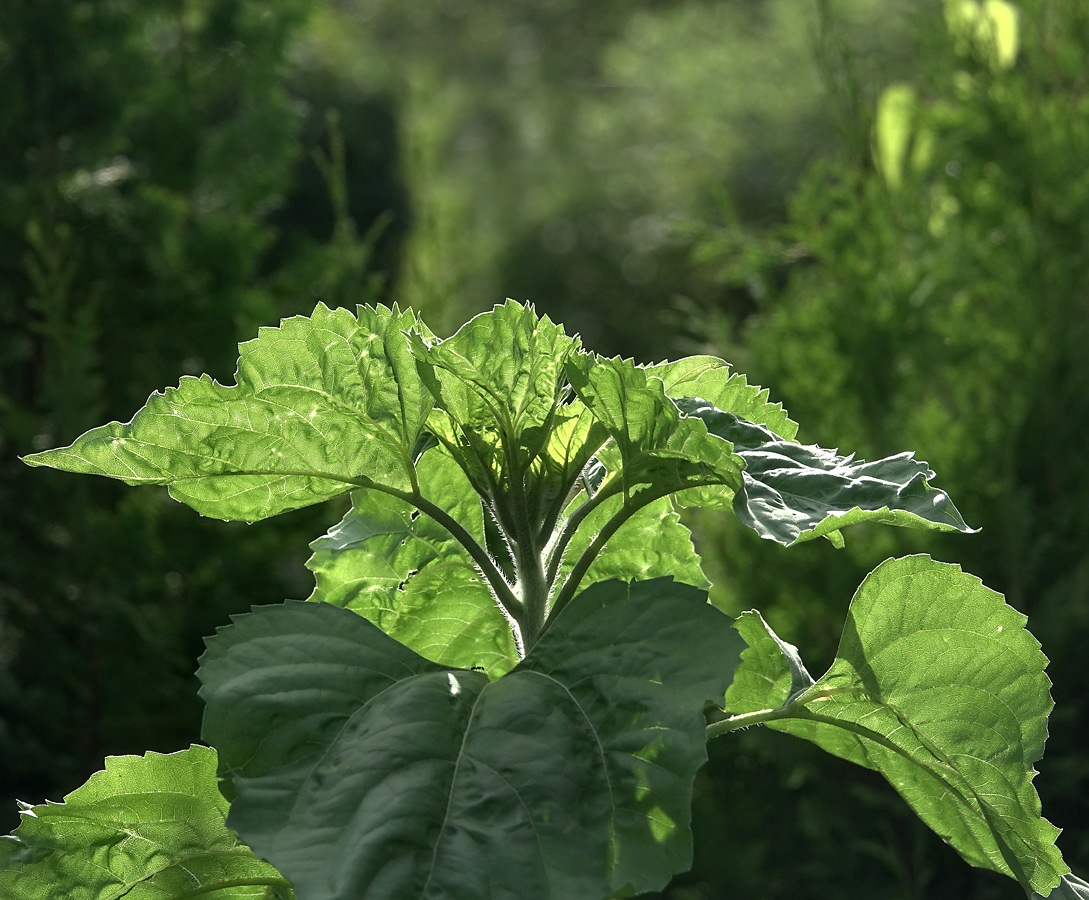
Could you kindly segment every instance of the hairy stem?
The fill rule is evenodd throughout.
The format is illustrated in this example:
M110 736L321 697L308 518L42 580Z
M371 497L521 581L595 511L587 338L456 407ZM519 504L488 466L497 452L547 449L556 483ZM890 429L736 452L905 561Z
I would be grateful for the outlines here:
M565 522L563 528L548 551L548 567L546 577L546 582L550 588L554 583L566 548L581 523L606 499L616 494L619 490L619 481L614 488L610 490L610 486L606 486L592 497L588 498Z

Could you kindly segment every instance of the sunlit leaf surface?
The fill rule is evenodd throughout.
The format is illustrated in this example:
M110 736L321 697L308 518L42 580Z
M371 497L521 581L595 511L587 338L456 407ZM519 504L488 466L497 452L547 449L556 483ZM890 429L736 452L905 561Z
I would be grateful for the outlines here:
M258 859L224 823L228 805L217 788L215 750L194 745L190 749L167 755L150 752L143 756L107 757L105 770L96 773L81 787L66 796L63 803L49 803L24 809L22 824L13 837L0 838L0 897L4 900L183 900L197 896L225 900L287 900L293 896L288 882L268 863Z
M26 463L117 478L131 484L168 484L171 495L209 517L253 521L342 494L363 479L407 491L411 486L412 451L434 402L420 378L402 330L424 328L412 312L360 306L357 318L345 309L330 310L320 304L311 317L286 318L278 328L263 328L256 339L241 345L235 386L222 386L206 376L183 378L178 387L155 393L128 424L113 423L88 431L70 446L27 456Z
M852 601L837 656L829 671L795 702L796 717L767 722L768 726L811 740L833 754L881 772L928 825L952 845L969 863L1013 876L1026 888L1047 896L1068 870L1054 842L1059 830L1040 817L1040 803L1032 781L1045 744L1047 717L1052 707L1044 656L1037 641L1024 628L1026 618L960 568L919 555L885 562L866 578ZM750 644L725 702L729 713L746 713L783 704L791 687L791 666L766 631L761 637L758 620L748 615L739 624Z
M341 522L311 545L314 552L307 565L315 572L316 586L311 598L351 609L371 620L387 634L434 662L467 669L478 665L495 677L511 668L518 661L512 633L487 584L480 578L468 553L445 528L407 502L371 489L353 493L353 506ZM485 543L481 502L455 461L437 447L424 454L417 465L421 493L465 527L481 544Z

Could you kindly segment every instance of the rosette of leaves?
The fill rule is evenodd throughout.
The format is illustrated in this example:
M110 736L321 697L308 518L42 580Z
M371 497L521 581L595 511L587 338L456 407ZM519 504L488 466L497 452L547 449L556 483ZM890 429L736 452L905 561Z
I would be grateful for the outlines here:
M967 742L984 766L962 761L962 732L994 723L936 727L898 692L901 686L866 644L815 686L798 658L750 616L732 622L706 602L707 582L678 509L700 503L730 510L764 537L788 545L823 535L842 546L841 528L859 521L969 531L927 465L904 454L869 463L795 442L796 426L766 393L709 356L647 366L598 357L531 307L508 301L439 341L413 313L394 308L317 309L243 343L234 386L194 377L153 396L131 421L93 429L70 446L26 457L28 463L158 485L207 516L253 521L350 492L351 510L311 547L316 586L310 601L258 607L211 637L199 670L206 707L203 737L218 750L223 792L234 799L226 824L288 880L302 900L358 897L602 898L654 890L690 864L689 801L709 726L711 735L765 720L884 773L969 862L1009 873L1031 891L1051 891L1066 874L1029 784L1050 703L1039 653L1000 652L986 684L1013 711L1001 734L1021 741L1015 752ZM1023 651L1020 626L961 578L938 578L984 641L993 619ZM961 698L978 689L978 674L962 666L929 666L938 690ZM894 601L864 585L892 645L920 631L908 616L881 618ZM915 559L918 578L902 587L917 610L940 564ZM1009 786L995 812L993 779ZM934 641L960 634L950 625Z

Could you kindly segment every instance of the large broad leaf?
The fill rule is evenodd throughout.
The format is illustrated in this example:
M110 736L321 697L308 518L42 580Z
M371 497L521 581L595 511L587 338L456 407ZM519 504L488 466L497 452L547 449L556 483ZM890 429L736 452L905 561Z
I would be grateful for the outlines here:
M788 546L825 535L838 547L844 544L839 530L849 525L869 521L902 526L972 533L947 494L928 484L936 476L927 463L915 460L909 452L873 462L855 461L853 456L840 456L833 450L781 440L766 428L719 409L700 399L677 400L683 413L701 418L710 432L732 443L735 453L745 461L743 484L734 497L734 510L740 520L763 537Z
M461 668L483 667L494 678L511 668L518 659L512 632L488 585L481 579L470 556L445 528L407 502L374 490L358 490L353 495L353 507L329 533L311 544L314 553L306 565L315 572L316 588L309 599L325 601L360 613L394 638L434 662ZM417 466L421 494L460 523L481 545L485 543L481 501L454 460L439 448L424 453Z
M727 618L706 603L705 592L661 579L642 583L604 582L577 596L516 669L492 683L483 674L442 668L398 644L361 617L327 604L291 602L240 616L210 640L199 671L207 706L203 734L220 749L223 766L239 790L228 822L263 856L275 862L307 900L345 900L363 897L475 900L601 900L618 892L656 889L690 863L689 804L693 777L705 758L704 705L725 691L742 645Z
M1032 782L1035 762L1043 755L1047 717L1052 707L1044 656L1037 641L1024 629L1025 617L1005 604L1002 597L956 567L919 555L884 562L863 582L852 601L837 656L829 671L767 725L813 741L833 754L881 772L928 825L952 845L969 863L1015 877L1027 891L1047 895L1068 870L1054 842L1059 830L1040 817L1040 803ZM753 613L738 622L750 644L726 699L726 709L733 713L750 713L787 704L792 682L791 665Z
M107 757L105 770L97 773L61 802L23 808L23 822L12 837L0 838L0 897L4 900L181 900L198 896L213 896L219 900L285 900L293 895L289 884L270 864L259 859L224 825L228 805L217 788L215 750L195 745L188 750L166 755L150 752L143 756Z
M357 319L349 311L318 306L311 317L286 318L279 328L263 328L256 339L241 345L235 386L222 386L206 376L183 378L178 387L154 394L129 424L114 423L91 430L67 447L26 456L26 463L118 478L130 484L168 484L171 495L210 517L253 521L335 496L366 480L408 491L412 485L412 452L434 400L420 379L402 329L424 329L412 312L360 306Z
M768 402L769 392L755 385L749 385L744 375L732 374L728 364L720 359L708 356L695 356L645 367L647 373L662 379L667 396L675 399L690 398L701 398L719 409L764 426L784 441L793 441L799 426L788 417L781 404Z
M704 589L711 587L700 567L700 559L693 547L691 533L674 510L669 498L663 498L637 510L608 540L594 559L578 587L584 589L597 582L612 579L636 578L642 580L669 576L680 582ZM601 503L583 522L570 541L558 570L557 589L564 583L578 559L588 548L606 523L621 507L624 498L615 495Z
M660 496L666 491L675 492L703 485L712 488L703 492L704 503L728 503L741 482L741 464L728 443L711 434L698 417L684 417L665 392L663 381L627 360L602 358L590 353L580 353L568 360L567 368L568 378L579 397L608 430L622 461L616 476L622 481L625 496L630 498L646 492Z

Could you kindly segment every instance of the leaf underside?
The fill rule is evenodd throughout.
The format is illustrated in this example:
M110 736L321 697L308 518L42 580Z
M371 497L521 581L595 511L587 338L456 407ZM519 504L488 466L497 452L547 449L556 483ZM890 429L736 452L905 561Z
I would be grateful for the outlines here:
M926 462L916 461L911 453L903 453L874 462L854 461L853 456L840 456L833 450L781 440L766 428L698 399L679 399L677 404L685 414L704 420L709 432L730 442L745 465L743 483L734 498L733 508L740 521L763 537L788 546L823 536L842 547L841 528L866 521L902 526L972 533L947 494L928 484L935 477Z
M1063 875L1059 885L1045 898L1035 892L1031 895L1031 900L1089 900L1089 882L1073 874Z
M1044 657L1035 639L1024 629L1025 617L1005 604L1002 597L956 567L919 555L884 562L867 577L853 598L837 656L830 670L797 700L797 716L767 722L768 726L808 739L831 753L882 773L916 812L969 863L1005 874L1046 896L1068 870L1054 842L1059 830L1040 817L1040 802L1032 782L1035 762L1042 756L1051 701ZM726 700L726 709L734 714L774 708L786 702L791 682L790 666L756 614L746 613L737 624L749 644Z
M200 895L225 900L285 900L293 896L287 882L270 864L259 859L224 825L228 805L217 788L215 750L195 745L173 755L150 752L143 756L107 757L106 767L59 803L47 803L24 810L22 824L14 836L0 839L0 897L4 900L121 900L179 900Z
M701 590L660 579L643 583L601 582L578 596L520 664L494 683L479 673L440 667L393 641L363 618L328 604L294 602L256 609L210 639L199 672L207 705L204 735L219 747L223 766L239 790L228 821L261 855L274 861L308 900L338 900L357 897L587 900L657 888L690 864L689 804L694 774L705 758L703 707L724 692L743 643Z
M720 359L708 356L695 356L645 367L646 373L663 380L666 395L676 400L694 397L701 398L718 409L727 411L750 422L762 425L782 441L793 441L799 426L790 419L780 403L770 403L768 390L755 385L749 385L744 375L731 373L729 365Z

